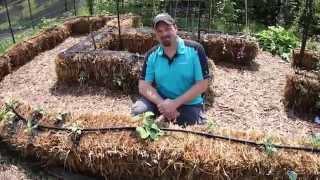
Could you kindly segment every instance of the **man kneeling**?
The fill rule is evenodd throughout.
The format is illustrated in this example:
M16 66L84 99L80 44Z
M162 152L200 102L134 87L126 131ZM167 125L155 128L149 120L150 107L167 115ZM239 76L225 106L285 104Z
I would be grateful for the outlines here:
M200 124L204 123L205 119L203 115L203 105L204 101L202 95L206 90L208 86L209 72L206 54L202 45L196 42L182 39L177 35L177 27L173 18L165 12L156 16L153 21L154 30L159 44L148 51L146 55L139 82L139 93L143 96L132 106L132 114L137 115L149 111L151 111L157 115L162 115L168 120L173 121L180 125L185 125Z

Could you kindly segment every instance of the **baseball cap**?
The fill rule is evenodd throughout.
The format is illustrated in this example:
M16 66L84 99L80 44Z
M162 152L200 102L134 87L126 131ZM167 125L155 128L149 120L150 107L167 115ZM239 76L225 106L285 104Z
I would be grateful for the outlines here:
M155 18L154 16L153 23L153 24L154 29L159 22L163 22L169 25L173 25L175 24L175 20L167 13L160 13L162 14L158 14Z

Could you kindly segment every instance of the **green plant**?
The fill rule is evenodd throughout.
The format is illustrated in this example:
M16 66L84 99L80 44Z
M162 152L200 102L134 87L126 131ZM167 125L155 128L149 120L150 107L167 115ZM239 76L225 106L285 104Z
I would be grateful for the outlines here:
M43 109L42 108L38 108L34 110L31 115L27 120L27 127L26 132L27 132L31 135L33 134L34 130L38 128L38 121L42 118L45 113Z
M288 171L287 173L289 180L297 180L297 176L298 176L296 172L292 171Z
M66 125L65 127L69 130L70 130L71 133L77 135L81 135L82 133L83 128L77 123L73 123L70 125Z
M84 85L86 81L87 81L89 77L87 73L83 71L81 71L79 75L79 79L80 85Z
M164 134L163 132L158 126L155 121L155 115L151 112L146 112L136 117L135 119L142 121L142 126L138 126L136 129L137 134L138 132L139 137L143 139L158 140L160 136L161 136Z
M0 121L7 122L5 123L11 124L13 123L16 118L17 118L15 113L12 112L12 109L15 109L18 105L18 101L13 100L9 100L11 101L5 103L5 104L0 110Z
M272 156L273 154L277 152L277 150L274 144L273 143L273 139L271 137L267 138L264 142L264 148L265 152L268 156Z
M280 26L274 27L276 26L271 26L266 30L264 30L256 34L256 36L258 40L260 45L263 49L272 53L272 54L276 54L281 56L281 58L288 61L292 52L292 50L298 46L298 42L299 40L295 35L293 32L287 30Z
M313 147L318 148L320 148L320 133L315 133L317 134L314 134L311 136L310 143Z
M207 128L206 128L208 132L212 133L217 126L217 123L214 121L210 119L211 120L208 120L207 124Z
M77 122L67 125L64 126L70 131L70 133L71 141L75 144L79 144L81 136L83 131L83 127L79 124Z

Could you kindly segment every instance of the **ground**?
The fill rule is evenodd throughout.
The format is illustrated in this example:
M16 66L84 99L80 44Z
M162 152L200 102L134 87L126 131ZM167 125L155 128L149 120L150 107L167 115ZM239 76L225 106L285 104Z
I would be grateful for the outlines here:
M207 113L208 118L216 122L219 127L237 130L258 130L284 137L304 136L309 135L313 132L320 132L320 126L302 119L285 110L282 100L286 81L286 75L293 73L289 63L282 60L278 57L272 55L266 52L260 51L253 66L249 68L242 68L229 64L217 64L214 74L214 85L217 96L214 103L213 107L207 107ZM58 85L55 70L54 60L57 54L77 43L85 37L71 37L66 40L55 48L40 54L33 60L5 78L0 84L0 100L7 100L12 98L30 104L35 107L40 107L48 111L62 112L83 113L115 112L120 113L129 114L131 105L136 97L132 97L111 92L103 87L77 86L68 86ZM15 166L9 164L5 170L0 164L0 172L11 172L7 174L13 175L17 170L17 176L27 176ZM0 179L4 179L1 175Z

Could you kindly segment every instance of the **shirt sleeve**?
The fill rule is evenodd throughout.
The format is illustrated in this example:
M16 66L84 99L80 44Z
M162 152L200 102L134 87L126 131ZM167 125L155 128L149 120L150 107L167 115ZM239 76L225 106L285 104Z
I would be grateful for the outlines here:
M208 65L208 59L205 53L205 51L202 45L200 43L199 45L196 49L198 54L198 58L195 59L195 80L198 81L199 81L210 78L210 75Z
M142 69L140 76L140 80L145 80L147 82L154 82L155 73L154 64L152 60L150 60L150 56L147 54L145 57L144 63Z

